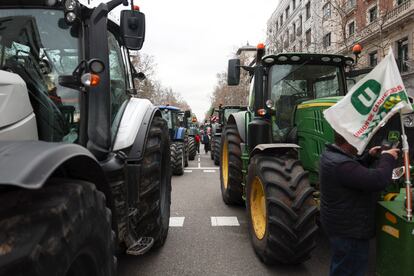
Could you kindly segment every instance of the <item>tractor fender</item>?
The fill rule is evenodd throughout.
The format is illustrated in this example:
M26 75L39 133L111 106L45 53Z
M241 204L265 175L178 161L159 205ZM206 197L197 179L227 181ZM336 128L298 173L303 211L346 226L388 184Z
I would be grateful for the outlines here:
M185 139L186 129L182 127L180 127L180 129L179 127L175 133L174 140L177 141L183 141Z
M115 142L113 147L113 151L119 151L130 147L135 144L138 136L143 142L145 139L145 135L154 114L155 114L155 110L159 112L158 108L153 105L149 100L145 99L131 98L129 101L125 110L123 113L121 121L116 135Z
M57 170L62 169L66 175L78 179L89 181L95 183L98 189L109 195L107 186L107 182L103 170L94 156L85 148L76 144L58 143L54 143L39 141L0 141L0 186L8 185L28 189L40 189L52 175Z
M283 154L289 151L296 151L301 147L297 144L281 143L273 144L260 144L256 146L253 150L250 155L252 157L257 154L262 153L282 154Z
M139 162L143 159L145 146L147 142L149 130L154 117L162 117L161 111L156 106L150 105L152 106L148 106L147 110L142 119L138 128L138 131L136 135L131 149L128 155L128 160L131 161Z
M234 113L230 115L227 121L227 124L235 124L242 141L243 142L245 143L247 141L246 132L246 124L245 120L247 111L239 111L241 112Z

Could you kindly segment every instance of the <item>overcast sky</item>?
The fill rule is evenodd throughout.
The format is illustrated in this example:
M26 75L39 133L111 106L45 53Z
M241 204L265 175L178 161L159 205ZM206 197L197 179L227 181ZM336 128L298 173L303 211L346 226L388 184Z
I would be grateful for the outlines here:
M210 106L210 96L216 83L216 73L226 70L228 60L239 46L245 45L248 40L252 46L265 41L266 22L278 4L279 0L211 0L207 1L193 0L134 0L135 4L140 6L142 12L146 14L147 31L145 44L141 52L154 56L157 67L157 78L164 86L169 87L180 94L189 104L199 120L204 118L204 114Z

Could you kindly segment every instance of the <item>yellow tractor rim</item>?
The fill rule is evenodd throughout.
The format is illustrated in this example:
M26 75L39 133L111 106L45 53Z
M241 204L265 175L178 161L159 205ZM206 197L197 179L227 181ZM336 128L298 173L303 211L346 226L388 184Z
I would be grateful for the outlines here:
M228 166L229 168L228 161L228 144L227 140L224 140L224 142L222 152L222 161L221 163L222 169L223 185L225 189L227 189L228 183Z
M260 179L256 176L253 181L250 196L250 210L253 227L256 236L260 241L264 238L266 231L266 212L267 214L266 206L266 202L264 190L263 185Z

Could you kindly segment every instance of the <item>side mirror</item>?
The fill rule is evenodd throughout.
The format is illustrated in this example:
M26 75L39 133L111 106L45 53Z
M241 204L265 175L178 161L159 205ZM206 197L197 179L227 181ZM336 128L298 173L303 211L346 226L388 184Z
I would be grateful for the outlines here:
M186 112L185 110L184 117L186 118L190 118L191 116L191 111L187 110Z
M139 50L142 48L145 38L145 15L139 11L133 10L122 10L121 13L120 28L124 43L126 48L130 50Z
M227 81L229 86L235 86L239 85L240 81L240 59L230 59L228 65L228 79Z
M146 79L146 75L142 72L134 72L133 71L132 76L135 79L139 79L137 80L142 81Z

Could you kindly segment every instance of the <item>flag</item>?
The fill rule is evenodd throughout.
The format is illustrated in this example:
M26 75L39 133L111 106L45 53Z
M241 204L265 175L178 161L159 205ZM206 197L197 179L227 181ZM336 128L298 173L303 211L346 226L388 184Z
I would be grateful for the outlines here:
M324 116L333 129L347 140L352 145L358 150L358 154L362 154L373 135L397 112L408 113L413 111L412 106L409 101L408 96L399 72L392 50L391 48L388 55L368 74L355 85L350 90L346 96L335 105L324 111Z

